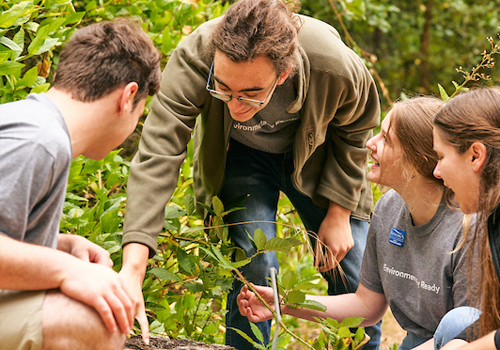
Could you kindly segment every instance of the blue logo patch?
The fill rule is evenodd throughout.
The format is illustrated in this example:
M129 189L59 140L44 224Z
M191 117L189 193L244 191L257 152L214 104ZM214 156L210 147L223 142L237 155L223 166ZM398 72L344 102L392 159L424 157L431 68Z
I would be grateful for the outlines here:
M401 247L403 247L406 234L406 232L395 228L392 228L391 233L389 238L389 242L394 245Z

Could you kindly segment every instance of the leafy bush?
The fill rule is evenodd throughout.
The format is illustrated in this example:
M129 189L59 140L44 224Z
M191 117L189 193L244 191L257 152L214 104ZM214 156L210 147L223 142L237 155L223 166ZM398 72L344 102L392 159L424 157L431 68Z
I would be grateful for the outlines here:
M238 275L236 267L246 262L230 263L229 257L236 251L227 240L227 229L222 222L224 217L232 208L224 208L216 197L213 202L214 226L205 227L202 219L195 214L192 184L192 146L190 143L187 157L182 167L178 185L171 201L166 208L164 230L158 239L160 249L149 265L143 287L151 331L175 338L189 338L210 343L223 343L223 323L225 296L230 287L234 275ZM50 86L62 46L77 28L96 22L121 17L136 18L164 56L163 64L180 41L202 23L223 13L229 4L225 1L207 0L101 0L97 1L59 0L0 0L0 104L25 98L31 92L46 92ZM121 251L122 225L126 201L126 186L130 165L129 159L125 159L115 150L100 162L80 157L76 158L71 165L67 195L60 227L62 231L82 235L110 251L117 272L121 267ZM307 242L301 221L288 199L284 196L279 203L278 229L279 245L269 243L257 233L255 243L260 252L270 249L276 250L280 261L287 261L281 280L285 291L290 284L282 281L293 279L287 271L296 270L298 280L307 281L317 276L310 255L305 254L305 245L298 246L298 241ZM386 0L371 1L356 0L352 1L335 1L339 7L339 14L351 27L362 33L371 32L370 41L375 32L388 33L398 25L393 21L403 7L398 1L398 8ZM324 336L310 341L318 346L333 342L341 347L345 344L336 340L343 325L326 319L319 327L324 327ZM323 0L314 2L304 0L304 12L329 21L328 7L335 2ZM300 327L296 319L285 317L286 328L281 345L293 342L291 333ZM307 285L319 293L326 294L325 282L319 278L319 284ZM397 69L384 76L395 76L394 91L399 91ZM387 62L390 67L399 59L394 53ZM401 30L408 32L408 41L416 35L405 27ZM450 1L452 7L460 6L461 0ZM304 292L292 289L292 297ZM286 252L282 251L281 244L286 244ZM375 188L377 199L381 193ZM415 50L404 50L408 55ZM287 251L292 246L299 248Z

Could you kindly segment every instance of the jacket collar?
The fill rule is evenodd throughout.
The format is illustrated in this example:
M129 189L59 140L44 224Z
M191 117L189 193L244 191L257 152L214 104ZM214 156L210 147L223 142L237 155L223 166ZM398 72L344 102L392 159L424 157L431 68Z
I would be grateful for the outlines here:
M288 106L287 111L289 113L295 113L301 110L305 102L307 96L307 92L309 88L310 78L310 63L307 55L303 48L299 45L298 49L295 54L295 58L298 66L298 71L293 78L294 86L297 92L297 96L295 100Z

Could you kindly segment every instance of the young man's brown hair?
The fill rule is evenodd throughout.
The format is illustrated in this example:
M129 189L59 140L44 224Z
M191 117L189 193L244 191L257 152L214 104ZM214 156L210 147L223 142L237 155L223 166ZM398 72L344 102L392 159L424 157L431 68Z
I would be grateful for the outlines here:
M260 56L267 57L273 64L278 75L290 67L296 67L295 55L299 45L297 36L302 23L299 17L286 7L284 2L280 0L246 0L237 2L230 7L212 35L211 46L211 55L213 56L215 49L219 50L234 62L243 62L250 61Z
M92 102L131 82L136 82L139 88L134 101L134 105L148 95L154 95L159 89L161 74L159 67L161 56L151 40L141 27L126 19L119 19L113 22L106 21L90 25L77 31L71 38L61 54L53 86L62 91L71 92L75 99L85 102Z

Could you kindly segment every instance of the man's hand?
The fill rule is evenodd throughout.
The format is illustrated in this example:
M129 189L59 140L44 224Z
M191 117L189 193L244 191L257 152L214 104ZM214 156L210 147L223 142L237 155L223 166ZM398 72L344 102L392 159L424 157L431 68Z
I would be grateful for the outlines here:
M319 272L325 272L335 268L340 261L344 258L347 253L354 245L350 223L350 211L330 201L329 208L325 217L319 228L318 237L316 241L315 252L315 266L318 266Z
M59 287L62 293L76 300L78 300L92 307L98 312L107 328L112 333L118 331L118 326L122 333L128 334L132 328L134 316L134 306L131 295L126 284L125 280L109 267L98 264L91 264L81 260L73 259L71 265L67 268Z
M77 235L59 234L58 241L58 245L57 249L68 253L86 262L100 264L109 267L113 267L113 262L110 258L110 254L106 250L83 237Z
M246 316L250 322L260 322L270 319L274 316L269 309L265 306L261 302L258 298L253 292L248 289L248 286L244 285L241 290L237 298L237 302L241 315ZM252 284L252 286L271 307L274 307L273 291L271 287L257 286Z
M142 287L148 260L149 248L144 245L136 243L128 243L123 250L123 266L120 274L126 282L132 292L132 299L134 306L134 314L140 326L142 334L142 338L145 344L149 346L149 325L145 311L144 299L142 292Z
M112 332L118 331L118 325L122 333L127 334L132 328L134 313L132 298L127 285L122 277L108 266L97 263L91 263L71 255L64 251L22 242L0 235L0 288L14 290L46 290L59 288L61 292L70 297L94 308L99 314L108 330ZM75 239L75 243L80 239L87 241L82 237Z

